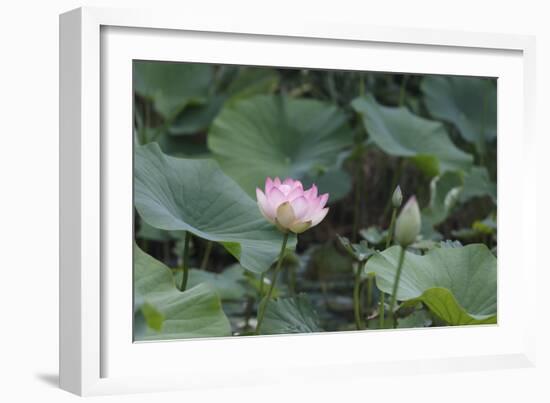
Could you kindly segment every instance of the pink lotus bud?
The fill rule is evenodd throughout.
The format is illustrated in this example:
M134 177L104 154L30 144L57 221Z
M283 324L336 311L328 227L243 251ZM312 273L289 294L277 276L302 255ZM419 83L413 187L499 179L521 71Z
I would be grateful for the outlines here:
M404 248L407 247L415 241L421 230L421 216L418 204L415 196L412 196L407 202L401 211L395 223L395 241Z
M401 206L403 199L403 195L400 186L398 185L395 189L393 194L392 195L392 202L393 208L397 209L398 208Z
M310 228L320 223L327 214L329 209L325 207L329 196L328 193L318 196L317 192L317 188L314 184L309 190L304 190L301 181L288 178L281 182L278 177L273 180L268 177L265 184L265 193L257 187L256 192L258 205L261 212L267 220L276 225L281 231L286 232L289 230L295 233L301 233Z

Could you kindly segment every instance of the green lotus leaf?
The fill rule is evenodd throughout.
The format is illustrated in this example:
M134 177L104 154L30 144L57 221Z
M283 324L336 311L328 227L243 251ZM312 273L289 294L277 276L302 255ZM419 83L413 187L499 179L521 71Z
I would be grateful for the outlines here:
M192 135L207 130L214 119L221 109L224 101L224 97L219 95L216 95L209 97L205 104L194 105L190 105L177 115L171 124L168 129L169 134L177 136L186 135Z
M233 265L220 273L207 272L206 270L192 269L189 272L188 287L192 287L202 283L206 283L212 286L216 291L222 300L241 300L247 295L246 280L243 273L244 269L239 265Z
M414 328L429 327L432 323L429 312L423 309L419 309L414 311L409 315L403 318L400 318L397 324L397 328Z
M206 283L212 286L221 298L223 302L228 302L241 301L245 298L249 297L256 298L261 289L264 295L267 291L271 282L268 276L262 276L250 271L246 271L240 264L236 263L226 268L220 273L215 273L197 269L190 269L187 286L192 287L201 283ZM178 270L174 275L176 284L181 284L182 278L182 271ZM275 286L272 292L273 298L277 298L282 292ZM261 278L263 278L264 285L261 288Z
M310 99L295 99L287 97L270 95L260 95L226 104L213 123L208 136L208 145L225 172L237 181L246 192L253 195L256 187L263 187L266 177L290 177L300 179L313 174L316 181L317 172L322 172L336 165L339 151L352 143L352 132L347 123L346 115L334 105ZM320 186L320 192L331 192L330 185Z
M262 68L248 68L241 68L235 71L235 76L228 85L227 88L219 89L219 92L208 97L204 104L194 105L190 105L183 110L174 120L169 128L170 135L187 135L194 134L208 129L215 118L225 103L230 103L245 98L264 93L272 92L276 88L279 79L277 70Z
M430 198L429 205L422 210L422 223L424 228L431 227L444 221L452 211L458 201L463 188L463 178L461 174L457 172L446 172L443 174L432 178L430 185Z
M157 142L163 151L169 155L188 158L210 158L211 154L201 136L173 135L170 134L170 128L163 125L155 127L149 127L145 125L144 118L138 109L135 109L135 116L134 145L143 145L153 142ZM199 105L187 108L194 111L200 108Z
M150 328L158 332L162 331L162 329L165 319L163 313L159 311L156 307L145 301L140 308L146 323Z
M464 175L464 180L463 191L461 192L460 199L463 202L467 201L475 197L489 196L496 206L497 200L497 187L496 183L492 182L489 176L489 174L486 168L477 166L472 168L469 172Z
M358 243L353 243L346 237L341 236L336 234L338 240L341 245L348 253L351 257L357 261L362 262L367 259L375 253L375 250L369 247L367 240L362 240Z
M163 154L158 145L153 143L143 146L137 147L135 153L134 180L134 196L135 206L142 219L152 226L159 229L188 231L201 238L221 243L228 251L238 259L244 268L259 273L266 271L278 256L283 239L283 235L261 215L256 203L230 178L223 173L215 161L209 160L175 158ZM297 237L291 236L288 243L288 249L294 250Z
M199 105L205 103L209 94L213 73L212 65L189 63L137 61L133 65L133 80L135 92L152 101L156 110L166 119L171 119L189 105Z
M264 321L260 329L260 334L275 334L306 333L319 332L323 331L319 324L319 320L316 313L308 299L303 293L295 297L280 298L269 302L266 308Z
M279 73L275 69L255 67L257 68L244 67L239 69L234 79L228 85L224 92L229 103L261 94L271 93L277 86L279 82Z
M396 328L404 329L430 327L432 324L431 314L427 310L421 309L417 309L405 317L400 317L397 323ZM368 320L367 327L370 330L377 329L381 329L379 316ZM389 329L393 328L391 317L385 317L384 329Z
M151 226L141 219L139 222L139 229L136 234L136 238L140 238L146 240L156 241L161 242L168 242L172 240L179 240L184 237L185 233L181 231L165 231Z
M135 311L141 313L147 325L145 329L136 329L134 335L137 340L160 340L220 336L229 336L231 332L230 324L222 309L220 298L214 289L206 284L199 284L182 292L177 288L172 274L169 268L134 245L134 300L136 304Z
M489 216L482 220L478 220L473 223L472 225L472 229L479 233L490 235L491 234L495 234L497 230L497 224L495 218L493 214L490 214Z
M372 95L355 98L351 105L361 115L364 125L372 141L387 154L411 159L417 166L429 175L433 176L446 171L468 170L472 164L472 156L460 150L453 144L441 123L422 118L413 114L406 107L388 107L380 105Z
M453 211L459 202L465 202L475 197L489 196L496 206L496 184L490 181L486 168L475 166L468 172L446 172L431 179L430 187L430 200L428 205L422 211L422 234L425 239L440 239L441 235L433 227L445 221Z
M383 230L376 226L371 226L365 229L361 229L359 232L360 236L364 239L371 245L378 245L386 241L387 237L387 230Z
M412 304L421 301L440 319L451 325L461 325L487 323L496 323L497 317L497 263L495 257L484 244L472 244L464 247L452 248L435 248L424 256L406 252L401 278L397 292L397 299ZM377 288L391 295L400 251L400 246L394 246L370 258L367 263L365 273L376 273Z
M484 142L493 140L497 134L497 87L490 79L472 77L428 76L422 80L421 89L424 94L426 106L433 117L455 124L464 139L476 145L479 150L484 150Z

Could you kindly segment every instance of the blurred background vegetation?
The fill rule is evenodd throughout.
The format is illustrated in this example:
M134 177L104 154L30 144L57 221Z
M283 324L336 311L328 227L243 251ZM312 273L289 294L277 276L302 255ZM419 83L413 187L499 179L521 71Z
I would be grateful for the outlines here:
M253 199L255 186L262 187L267 176L293 177L307 184L316 183L321 193L330 192L328 216L320 225L300 235L296 253L285 258L286 269L275 292L282 294L307 293L325 330L344 330L353 328L352 288L353 284L352 258L338 243L336 235L344 236L355 242L366 240L371 247L383 248L391 214L391 196L396 186L401 186L405 199L416 194L422 210L423 230L415 248L419 254L440 246L441 241L452 241L457 244L484 243L496 256L496 182L497 174L496 79L485 78L261 67L134 61L134 135L136 144L158 143L164 153L177 157L216 159L227 176L232 177ZM233 334L248 334L256 307L254 297L264 280L249 273L244 275L233 257L220 245L194 238L190 258L195 270L191 283L211 279L221 291L224 311L230 320ZM135 213L135 240L144 251L172 268L180 266L183 248L181 233L164 231L149 226ZM438 320L424 310L402 326L438 326ZM378 295L375 289L370 301L362 301L366 312L374 311Z

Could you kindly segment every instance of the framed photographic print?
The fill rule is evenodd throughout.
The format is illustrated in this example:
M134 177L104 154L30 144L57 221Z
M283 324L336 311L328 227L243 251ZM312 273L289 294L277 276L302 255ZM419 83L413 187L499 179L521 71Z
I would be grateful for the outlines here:
M168 13L95 9L78 9L61 15L61 153L60 381L63 388L82 395L256 384L269 381L290 382L294 376L321 380L329 370L342 378L411 369L429 372L529 367L534 359L532 324L534 295L520 296L515 290L528 284L537 266L521 241L534 229L534 216L526 204L536 191L527 179L531 133L529 104L534 84L533 39L522 36L364 27L314 22L284 29L267 21L236 24L177 17Z

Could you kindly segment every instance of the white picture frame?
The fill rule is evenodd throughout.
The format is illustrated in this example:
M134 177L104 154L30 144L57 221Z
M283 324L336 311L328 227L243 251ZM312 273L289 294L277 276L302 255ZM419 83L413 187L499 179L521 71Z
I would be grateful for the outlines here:
M79 395L143 392L292 381L296 378L315 380L402 373L408 371L426 373L535 366L534 328L535 296L533 292L517 301L510 296L512 282L527 287L536 276L536 253L526 253L528 234L535 232L535 210L528 208L528 201L535 199L536 186L526 173L534 167L532 114L534 98L534 39L528 36L350 25L322 21L282 26L274 22L231 19L220 21L159 11L80 8L60 16L60 386ZM245 64L491 76L499 77L499 162L512 152L521 155L522 166L499 164L499 324L495 326L324 334L309 336L277 336L133 344L130 336L131 283L126 284L131 268L131 208L127 208L131 192L131 119L126 119L131 111L129 61L135 58ZM144 372L137 369L136 362L159 363L164 371ZM376 343L377 349L367 354L358 353L362 344ZM524 243L508 249L512 230ZM111 135L129 129L127 137ZM112 155L125 155L114 164ZM186 356L185 365L173 357ZM399 345L417 345L414 351ZM124 269L108 270L115 265Z

